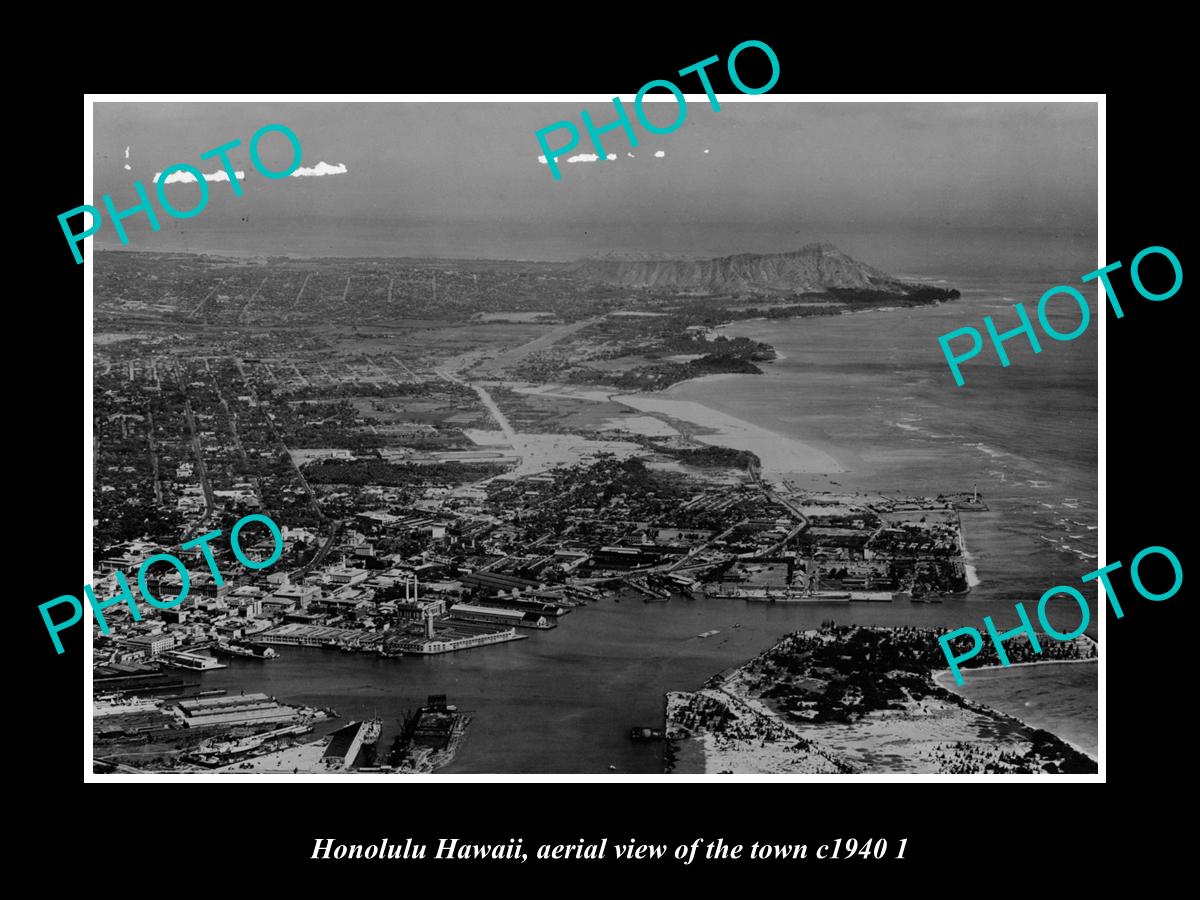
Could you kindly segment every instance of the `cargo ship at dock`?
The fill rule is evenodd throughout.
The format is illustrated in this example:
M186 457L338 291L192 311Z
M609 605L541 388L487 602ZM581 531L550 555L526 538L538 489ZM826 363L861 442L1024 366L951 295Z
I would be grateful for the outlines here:
M650 579L652 583L656 583L661 587L682 595L685 599L694 600L703 596L703 589L699 580L677 572L672 572L659 576L655 576Z
M662 740L665 738L665 730L662 728L641 726L633 726L630 731L630 739L635 742L646 742Z
M472 718L446 702L446 695L429 695L426 705L405 717L401 734L396 737L388 758L390 768L397 772L428 773L448 765L453 759L465 735Z
M280 655L270 646L219 641L212 649L219 656L226 656L266 660L276 659Z
M650 583L649 578L631 578L621 579L622 583L644 595L645 602L667 602L672 595L669 590Z

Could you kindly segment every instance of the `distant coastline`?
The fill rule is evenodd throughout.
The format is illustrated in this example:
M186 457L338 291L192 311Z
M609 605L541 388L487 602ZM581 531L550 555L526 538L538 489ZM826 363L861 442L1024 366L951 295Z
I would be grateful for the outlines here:
M1048 660L1012 663L1007 666L993 665L963 668L964 679L969 685L971 672L994 671L1002 671L1020 668L1036 668L1041 670L1060 665L1098 664L1099 657L1087 659ZM932 679L938 686L957 694L967 702L989 709L995 708L966 696L955 683L948 669L938 671L933 674ZM1098 762L1097 756L1074 741L1062 736L1058 731L1054 731L1056 737L1063 741L1080 753ZM1020 716L1005 712L1003 714L1031 728L1036 727Z

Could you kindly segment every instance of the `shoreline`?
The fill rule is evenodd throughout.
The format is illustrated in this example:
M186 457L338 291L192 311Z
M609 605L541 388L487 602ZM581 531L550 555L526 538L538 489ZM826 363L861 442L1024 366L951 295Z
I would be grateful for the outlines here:
M758 456L763 471L773 475L819 475L842 474L849 472L836 456L811 444L723 412L701 400L684 400L669 396L679 386L759 376L748 373L714 373L685 379L670 385L666 390L660 392L608 393L607 400L641 412L658 413L707 429L711 434L696 435L696 439L706 444L753 452ZM730 320L710 327L706 333L709 337L742 322L771 321L765 316L748 319ZM773 359L761 361L762 365L769 365L788 358L772 344ZM762 452L762 444L779 448L776 453Z
M774 475L795 474L840 474L848 471L834 456L814 446L720 411L700 401L679 399L650 394L613 392L609 397L609 401L646 413L657 413L707 429L712 433L696 436L696 440L712 445L753 452L758 456L764 472ZM733 373L705 376L712 378L750 377Z
M969 667L963 668L963 672L998 670L1008 670L1025 667L1059 665L1089 663L1099 663L1099 656L1086 659L1044 660L1027 662L1011 663L1007 665L993 665ZM949 669L939 670L938 675L944 674L949 675Z
M956 689L960 686L954 684L950 673L948 669L931 674L931 678L936 685L955 694L968 703L1008 717L1031 729L1045 731L1052 734L1061 741L1098 764L1098 757L1067 738L1048 728L1040 728L1031 724L1019 716L999 710L983 702L968 697ZM1017 663L1006 666L998 665L971 667L963 671L1003 670L1015 668L1074 664L1099 663L1098 656L1088 659L1062 660L1049 660ZM942 683L942 676L950 678L951 685Z
M668 692L667 726L670 726L670 698L672 693L687 697L722 695L721 699L730 709L741 710L813 742L816 754L831 759L820 749L830 747L838 750L838 743L827 744L831 735L817 726L808 729L804 724L789 721L786 715L758 698L742 693L737 687L746 666L757 660L757 656L737 667L711 679L695 691ZM705 727L697 731L688 730L671 738L677 754L670 772L681 772L681 763L708 774L739 770L729 768L730 751L754 761L756 750L754 746L761 736L740 747L719 742L714 732ZM1034 725L1023 718L979 700L968 697L941 684L937 676L948 672L930 673L930 679L935 685L952 694L967 712L997 721L1008 722L1028 732L1044 732L1099 766L1098 756L1050 728ZM910 710L899 717L901 724L915 724L925 711L923 706L917 710ZM1093 662L1097 660L1056 660L1022 665L1049 665L1068 662ZM845 739L838 730L840 726L830 725L834 738ZM919 744L917 733L913 732L908 737ZM788 769L786 774L802 774L804 770L800 772ZM945 714L952 718L955 714L948 708ZM979 668L1005 668L999 665ZM872 736L866 735L863 739L869 742ZM774 758L774 764L780 764L780 758ZM775 768L762 771L783 771ZM894 741L886 746L894 748ZM777 734L772 740L780 741Z
M962 558L968 586L968 591L980 586L982 583L976 568L973 563L973 559L967 547L965 540L965 527L959 514L958 531L959 548Z

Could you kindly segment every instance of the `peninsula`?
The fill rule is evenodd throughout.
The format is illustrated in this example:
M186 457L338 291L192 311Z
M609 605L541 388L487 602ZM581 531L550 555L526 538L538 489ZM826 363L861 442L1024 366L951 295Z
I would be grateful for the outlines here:
M952 692L937 684L932 676L944 666L933 628L838 626L827 623L819 629L793 633L747 663L714 676L697 692L669 692L665 705L669 771L720 773L870 773L893 772L957 774L1096 773L1096 761L1048 732ZM1095 659L1095 643L1082 638L1053 647L1055 661ZM1010 652L1015 659L1025 659L1027 655L1017 643Z

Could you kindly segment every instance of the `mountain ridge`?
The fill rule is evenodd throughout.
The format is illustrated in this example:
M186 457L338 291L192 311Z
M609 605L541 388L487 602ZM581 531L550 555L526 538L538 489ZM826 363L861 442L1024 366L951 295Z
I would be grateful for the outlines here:
M870 290L903 295L920 286L906 282L852 258L828 241L805 244L797 250L770 254L743 253L720 257L700 259L667 258L663 259L610 255L578 260L570 266L573 272L590 280L630 286L704 289L712 292L749 291L823 292L833 288Z

